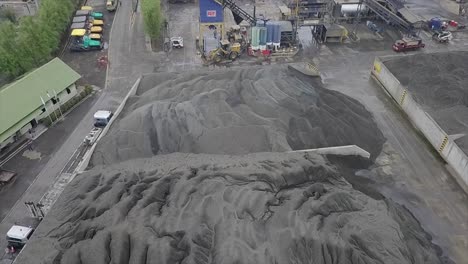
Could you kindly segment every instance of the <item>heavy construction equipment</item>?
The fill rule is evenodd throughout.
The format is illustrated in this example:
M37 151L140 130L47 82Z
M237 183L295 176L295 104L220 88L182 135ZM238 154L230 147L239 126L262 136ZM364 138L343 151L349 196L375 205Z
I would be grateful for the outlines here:
M219 63L222 61L227 59L232 61L239 57L241 53L241 44L239 43L231 43L227 40L223 40L220 42L221 46L220 47L216 49L211 51L206 58L209 62Z
M240 43L242 47L243 46L246 45L246 41L245 36L247 35L247 31L245 27L241 27L238 25L234 25L230 27L226 33L227 37L228 40L233 43Z

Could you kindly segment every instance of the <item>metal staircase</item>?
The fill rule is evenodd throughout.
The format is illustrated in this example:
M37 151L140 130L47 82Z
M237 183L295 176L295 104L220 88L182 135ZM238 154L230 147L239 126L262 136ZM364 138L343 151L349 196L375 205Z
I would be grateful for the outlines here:
M252 25L255 25L256 23L256 19L248 13L235 4L232 0L215 0L215 1L223 6L223 8L228 8L235 14L244 20L248 22Z

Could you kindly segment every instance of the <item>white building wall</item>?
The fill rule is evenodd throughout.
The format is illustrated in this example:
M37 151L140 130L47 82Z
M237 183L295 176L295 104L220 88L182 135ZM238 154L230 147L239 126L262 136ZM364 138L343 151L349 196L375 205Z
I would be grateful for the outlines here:
M40 109L36 111L35 118L37 122L42 119L48 117L48 115L52 113L60 107L58 106L67 102L76 95L78 94L77 89L75 83L68 87L70 93L68 93L66 89L56 95L60 98L60 102L53 104L52 100L46 96L42 98L49 101L46 101L46 105L47 111L44 112ZM8 145L14 143L17 138L27 133L33 126L29 123L28 123L20 129L16 134L8 138L4 141L0 143L0 150ZM52 97L54 97L54 94L48 94ZM42 100L39 97L38 100Z

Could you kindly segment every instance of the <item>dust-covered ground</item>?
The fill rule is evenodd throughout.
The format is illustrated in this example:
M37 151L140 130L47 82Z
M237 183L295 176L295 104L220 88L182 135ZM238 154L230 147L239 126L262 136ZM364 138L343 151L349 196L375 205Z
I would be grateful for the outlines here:
M130 159L176 152L222 154L243 154L256 152L283 151L355 144L370 152L373 158L380 153L384 138L374 122L371 114L357 101L341 93L324 88L319 78L298 76L285 65L269 66L222 70L208 72L166 73L148 76L143 80L136 96L130 100L118 122L98 146L92 160L92 164L109 164Z
M460 138L454 141L468 154L468 62L468 51L458 51L456 52L445 52L426 54L422 53L409 56L405 56L383 62L399 81L408 88L414 98L436 121L449 135L462 134Z
M406 209L391 201L372 198L353 188L343 177L345 170L334 165L322 156L279 153L260 153L237 156L177 153L145 159L137 159L104 167L98 165L93 170L80 175L68 186L59 200L36 232L36 238L27 245L27 253L18 258L18 263L62 263L66 264L131 263L340 263L442 263L437 254L438 250L430 243L430 237L420 227L418 222Z

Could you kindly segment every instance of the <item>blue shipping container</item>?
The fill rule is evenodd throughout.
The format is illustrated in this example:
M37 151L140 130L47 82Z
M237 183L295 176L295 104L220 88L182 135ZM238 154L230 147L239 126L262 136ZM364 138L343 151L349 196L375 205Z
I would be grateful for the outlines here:
M223 8L222 5L213 0L199 0L200 18L200 23L220 23L224 22L223 12Z

